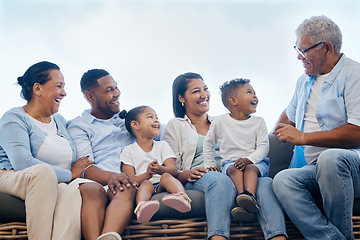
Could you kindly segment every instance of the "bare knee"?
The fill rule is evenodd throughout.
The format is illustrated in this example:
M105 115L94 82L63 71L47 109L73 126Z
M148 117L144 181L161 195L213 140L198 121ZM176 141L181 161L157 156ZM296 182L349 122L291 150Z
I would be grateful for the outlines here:
M121 191L117 189L117 190L114 196L112 193L108 193L112 195L111 197L111 201L115 199L119 199L129 201L134 201L136 192L137 190L136 188L131 186L132 187L126 188L128 187L124 187L124 190ZM150 184L152 183L149 180Z
M107 196L105 191L102 185L98 183L92 182L87 182L89 183L84 183L79 186L79 189L81 193L83 199L96 200L104 202L108 201L107 200Z
M231 165L227 170L227 175L231 177L232 176L240 174L242 174L242 171L238 169L233 165Z
M248 165L247 165L244 171L247 173L254 173L258 175L259 175L259 171L257 167L255 165L251 164L250 164Z
M167 173L163 173L161 176L160 180L161 182L164 181L168 181L174 178L171 174Z

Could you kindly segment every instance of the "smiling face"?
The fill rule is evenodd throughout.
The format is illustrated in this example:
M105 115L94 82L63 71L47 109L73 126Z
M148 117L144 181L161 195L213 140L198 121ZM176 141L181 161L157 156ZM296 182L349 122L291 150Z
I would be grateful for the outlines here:
M249 118L250 114L255 113L258 102L258 99L252 86L248 83L238 87L234 94L234 95L229 97L230 106L229 109L231 113L231 116L239 120L244 120Z
M151 108L147 107L145 107L142 112L138 114L137 120L133 120L131 125L132 125L134 135L138 138L142 138L151 139L159 135L160 131L161 124L158 119L156 112Z
M305 74L310 75L314 75L325 74L331 71L329 67L327 62L328 60L327 56L326 43L322 44L321 43L318 47L311 49L303 54L305 54L305 59L302 55L298 54L298 59L303 63L304 71L305 69ZM296 42L296 45L299 49L304 50L309 48L316 44L318 44L310 41L311 40L310 36L305 36L298 38Z
M36 93L34 94L38 94L41 98L41 102L43 105L43 109L46 113L46 115L50 116L59 111L59 108L61 100L66 96L66 93L64 89L65 85L64 78L62 74L59 70L50 70L49 73L50 80L45 83L42 85L38 84L34 85Z
M187 115L195 115L200 116L204 114L209 111L209 107L210 93L207 86L202 79L196 78L195 79L191 79L188 84L187 89L184 94L184 96L179 96L179 101L184 104L185 109Z
M99 85L99 86L92 90L86 92L86 96L91 105L92 110L91 113L94 116L99 119L107 119L111 118L120 111L120 102L119 104L120 91L117 86L117 84L111 76L107 75L97 80Z

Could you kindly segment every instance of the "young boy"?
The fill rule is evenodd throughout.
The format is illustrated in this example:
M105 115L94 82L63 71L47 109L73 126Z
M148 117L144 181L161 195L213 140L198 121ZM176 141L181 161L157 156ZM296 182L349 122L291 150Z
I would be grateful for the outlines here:
M236 79L224 83L220 88L223 103L230 113L219 116L211 123L210 128L204 142L204 162L206 168L216 167L215 156L215 146L218 140L220 140L220 155L222 158L222 172L226 174L231 178L235 185L238 195L236 199L238 206L230 211L234 219L241 221L251 221L255 220L255 213L259 211L255 195L259 176L267 176L269 168L269 159L266 157L269 149L268 132L263 118L250 115L256 111L258 100L254 90L250 84L250 80L246 79Z

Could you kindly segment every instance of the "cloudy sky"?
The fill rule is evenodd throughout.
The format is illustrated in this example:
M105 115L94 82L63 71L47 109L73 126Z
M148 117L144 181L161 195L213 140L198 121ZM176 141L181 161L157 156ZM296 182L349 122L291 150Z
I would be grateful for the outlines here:
M15 84L17 77L23 75L27 68L37 62L45 60L58 64L65 77L67 96L62 102L59 112L67 119L74 118L89 106L81 94L79 83L82 73L93 68L104 68L115 78L122 93L120 100L122 108L128 109L140 105L148 105L154 108L163 124L173 117L171 99L171 83L181 73L192 71L201 74L208 85L212 94L210 115L218 115L227 112L220 102L219 86L224 82L237 77L249 78L260 100L256 115L263 116L270 131L279 115L291 99L297 78L304 72L293 48L295 41L294 29L305 19L314 15L326 15L338 24L343 34L343 52L352 59L360 62L360 0L305 0L301 1L273 0L123 0L116 1L102 0L0 0L0 115L12 107L25 105L19 94L21 88Z

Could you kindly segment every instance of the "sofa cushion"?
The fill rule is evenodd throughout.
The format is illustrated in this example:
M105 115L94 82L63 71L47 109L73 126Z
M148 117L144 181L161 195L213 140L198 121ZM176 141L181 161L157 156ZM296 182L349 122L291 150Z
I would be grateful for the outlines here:
M268 157L270 160L270 167L268 176L272 178L280 171L289 167L291 159L292 158L294 145L288 142L284 143L280 142L278 138L275 134L269 134L269 142L270 146L269 149Z
M8 194L2 193L0 191L0 221L1 223L14 222L25 222L26 218L25 207L24 201L18 198Z
M192 208L190 212L184 213L179 212L174 209L169 207L164 204L163 205L162 199L164 196L169 194L168 192L164 192L152 195L151 201L157 199L160 203L160 208L152 218L152 220L157 219L171 218L178 219L192 218L201 217L205 217L205 202L204 195L202 192L193 190L186 190L186 192L190 198L192 200L191 205Z

